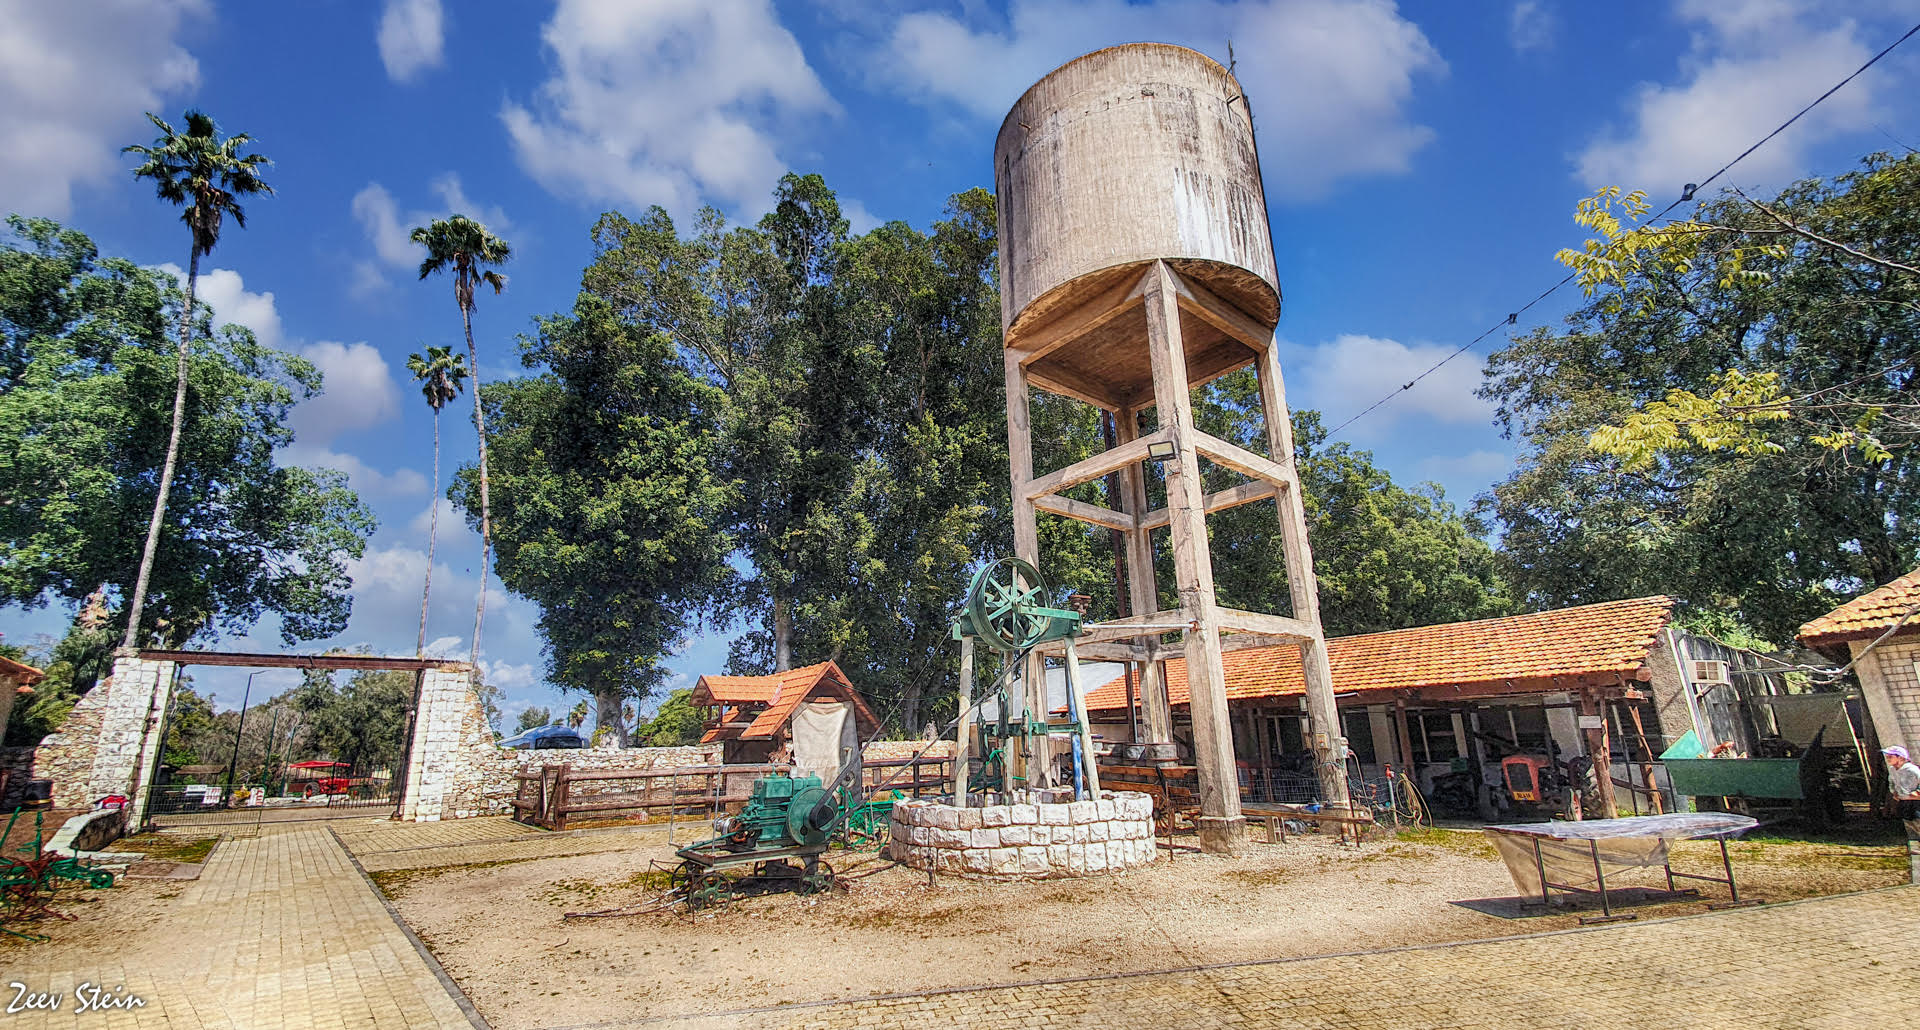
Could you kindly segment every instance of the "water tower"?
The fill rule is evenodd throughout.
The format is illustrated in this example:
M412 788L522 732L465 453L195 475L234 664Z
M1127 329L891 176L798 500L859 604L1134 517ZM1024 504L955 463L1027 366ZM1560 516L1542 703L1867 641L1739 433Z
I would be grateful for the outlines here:
M1225 689L1223 651L1286 643L1300 648L1323 794L1329 802L1347 802L1339 729L1293 455L1293 441L1273 335L1280 311L1280 296L1248 101L1236 79L1214 60L1183 47L1143 42L1101 50L1067 63L1031 87L1009 112L995 145L1007 405L1016 555L1037 563L1037 510L1116 530L1125 537L1127 590L1133 615L1099 624L1080 646L1080 654L1138 663L1149 740L1172 740L1163 662L1185 657L1201 800L1200 839L1206 850L1229 851L1244 834ZM1293 614L1286 616L1222 608L1216 600L1205 519L1210 512L1270 499L1278 503ZM1113 412L1118 429L1116 447L1036 478L1031 457L1030 387L1072 397ZM1257 369L1270 459L1195 429L1189 390L1251 364ZM1176 570L1178 607L1161 611L1153 570L1154 531L1167 529ZM1063 491L1118 471L1122 480L1119 511L1065 497ZM1199 476L1201 458L1244 477L1242 484L1208 494ZM1165 474L1167 507L1148 511L1144 461L1158 461ZM1157 429L1143 434L1139 415L1157 409Z

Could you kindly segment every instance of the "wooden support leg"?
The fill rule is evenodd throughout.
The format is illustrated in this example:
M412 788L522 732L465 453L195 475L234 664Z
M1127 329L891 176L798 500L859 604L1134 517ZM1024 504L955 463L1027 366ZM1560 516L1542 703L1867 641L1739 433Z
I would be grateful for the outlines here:
M1345 773L1345 741L1339 721L1330 665L1320 627L1317 587L1297 473L1293 466L1294 442L1276 346L1269 345L1256 362L1271 459L1289 468L1289 483L1275 494L1281 528L1285 564L1294 618L1310 625L1317 636L1300 647L1312 740L1323 799L1329 804L1344 808L1350 803Z
M1133 612L1142 614L1161 610L1150 530L1137 529L1126 532L1129 603ZM1166 690L1164 662L1142 662L1140 693L1146 743L1165 744L1172 742L1172 714ZM1144 471L1136 462L1121 469L1121 511L1138 518L1147 511ZM1139 411L1129 408L1121 411L1116 419L1117 440L1124 445L1139 437Z
M1176 455L1166 463L1168 506L1181 614L1193 627L1184 634L1201 811L1198 821L1201 848L1214 853L1233 853L1245 838L1234 763L1216 601L1207 543L1203 483L1201 479L1173 273L1164 262L1157 262L1147 279L1146 312L1156 402L1163 430L1169 433Z
M956 743L953 765L952 791L955 804L964 808L968 805L967 797L969 752L974 722L972 692L973 684L974 642L972 638L962 635L960 642L961 650Z
M1066 671L1065 675L1068 691L1068 703L1076 719L1087 790L1091 798L1098 799L1100 795L1099 776L1085 704L1085 694L1075 645L1069 637L1065 650Z

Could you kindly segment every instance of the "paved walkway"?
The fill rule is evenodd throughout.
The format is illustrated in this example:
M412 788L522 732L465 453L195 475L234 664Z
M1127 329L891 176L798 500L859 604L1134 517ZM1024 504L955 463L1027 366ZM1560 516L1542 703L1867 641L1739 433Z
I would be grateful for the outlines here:
M1920 923L1920 887L1904 887L1818 900L1447 946L971 989L825 1005L724 1012L725 985L716 985L715 1011L680 1020L603 1023L595 1026L678 1026L692 1030L834 1030L893 1026L982 1028L1007 1026L1314 1028L1509 1027L1556 1028L1810 1028L1911 1022L1920 961L1909 940ZM0 1027L460 1028L470 1025L464 1009L353 865L342 839L365 858L443 865L470 853L518 854L537 845L504 819L403 827L378 823L262 826L256 836L222 841L198 879L173 898L149 903L154 918L105 939L76 923L53 943L6 949L0 984L16 981L63 996L62 1011L0 1015ZM140 996L147 1006L128 1012L75 1014L71 991L81 980ZM631 842L615 831L543 836L546 854ZM480 982L467 985L478 992L514 989L514 985Z
M0 982L15 981L62 996L61 1011L0 1015L0 1027L156 1027L270 1030L274 1028L467 1027L469 1020L324 824L287 824L240 839L224 839L214 850L199 879L184 886L179 896L163 902L162 916L107 943L87 939L84 926L52 927L53 943L17 946L4 954L6 971ZM76 1013L72 989L84 981L141 997L147 1005L130 1011Z
M816 1007L718 1013L687 1020L601 1024L596 1027L672 1025L690 1030L832 1030L887 1027L972 1027L1227 1028L1527 1028L1531 1030L1642 1028L1823 1028L1911 1024L1919 1011L1920 957L1910 944L1920 920L1920 887L1903 887L1826 899L1465 944L918 995Z

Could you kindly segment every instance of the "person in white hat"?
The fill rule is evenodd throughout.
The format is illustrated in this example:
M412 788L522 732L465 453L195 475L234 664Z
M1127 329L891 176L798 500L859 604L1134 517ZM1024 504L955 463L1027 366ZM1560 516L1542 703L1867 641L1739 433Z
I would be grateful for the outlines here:
M1920 820L1920 766L1913 762L1906 748L1895 745L1882 750L1890 770L1890 795L1897 805L1900 818L1909 822Z

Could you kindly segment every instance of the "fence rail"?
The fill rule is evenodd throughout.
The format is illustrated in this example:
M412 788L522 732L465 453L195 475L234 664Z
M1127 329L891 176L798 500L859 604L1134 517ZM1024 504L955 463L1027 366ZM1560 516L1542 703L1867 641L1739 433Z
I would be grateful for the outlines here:
M626 815L686 815L711 818L749 799L754 780L778 771L791 771L789 765L745 764L644 769L577 770L562 763L516 774L516 795L512 802L514 820L550 830L564 830L574 817L611 818ZM943 790L950 782L951 758L924 758L871 760L863 764L863 794L892 790L915 797Z

